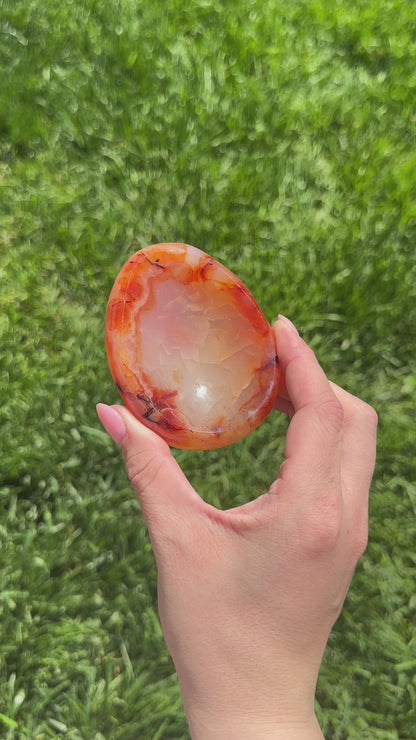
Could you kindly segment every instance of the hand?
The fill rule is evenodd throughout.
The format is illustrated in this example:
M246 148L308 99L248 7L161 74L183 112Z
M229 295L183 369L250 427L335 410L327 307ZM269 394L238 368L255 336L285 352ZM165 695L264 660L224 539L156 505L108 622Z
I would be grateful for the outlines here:
M163 632L175 664L192 737L198 740L262 740L268 738L323 738L314 714L314 697L318 671L329 633L341 610L355 566L367 542L367 498L375 461L376 414L369 406L328 381L311 350L286 320L280 319L274 326L285 383L275 406L291 415L286 442L285 459L269 492L242 506L226 511L217 510L199 498L172 456L165 442L134 419L124 407L98 406L100 418L114 440L121 444L128 474L137 494L150 534L158 568L159 608Z

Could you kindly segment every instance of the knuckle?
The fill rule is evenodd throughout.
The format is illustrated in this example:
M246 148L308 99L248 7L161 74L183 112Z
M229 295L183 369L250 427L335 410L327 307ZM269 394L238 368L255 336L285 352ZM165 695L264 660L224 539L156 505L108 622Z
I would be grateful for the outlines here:
M339 502L332 498L317 505L309 513L303 524L302 540L304 549L311 555L317 556L323 554L328 553L334 550L339 540L342 526L342 517L341 506Z
M367 547L368 541L368 517L366 512L361 518L361 521L355 523L354 529L353 544L353 553L355 557L356 563L364 553Z
M344 412L342 404L335 395L333 397L325 399L317 408L317 412L321 422L326 428L330 429L336 433L340 433L344 423Z
M358 398L355 398L355 407L354 409L356 418L361 424L365 424L370 431L376 431L378 424L378 415L375 409L371 405L364 401Z
M355 542L354 552L356 563L361 558L367 548L368 542L368 534L367 530L363 530L360 535L355 537Z
M150 452L141 450L143 451L134 451L126 455L125 462L127 474L133 487L137 493L142 494L147 490L152 487L162 464L163 464L163 459L159 451L154 451Z
M363 413L369 425L376 431L378 424L378 415L375 409L367 403L363 402Z

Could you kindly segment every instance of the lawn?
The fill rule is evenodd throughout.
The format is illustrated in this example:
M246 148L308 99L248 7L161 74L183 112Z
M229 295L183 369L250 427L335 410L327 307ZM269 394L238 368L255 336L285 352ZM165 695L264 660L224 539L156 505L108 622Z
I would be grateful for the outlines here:
M331 636L318 686L317 710L327 740L400 740L416 738L416 448L416 15L414 3L397 0L262 0L152 0L0 0L0 736L6 740L61 738L69 740L181 740L189 737L173 666L165 647L157 616L155 565L146 530L116 447L101 429L94 404L119 400L106 363L103 337L106 300L120 267L132 252L153 242L180 241L196 245L223 262L248 285L271 322L279 311L292 318L333 380L374 405L380 417L378 461L371 494L369 547L357 570L345 608ZM248 438L225 450L173 453L203 497L225 509L266 491L282 460L287 420L276 413Z

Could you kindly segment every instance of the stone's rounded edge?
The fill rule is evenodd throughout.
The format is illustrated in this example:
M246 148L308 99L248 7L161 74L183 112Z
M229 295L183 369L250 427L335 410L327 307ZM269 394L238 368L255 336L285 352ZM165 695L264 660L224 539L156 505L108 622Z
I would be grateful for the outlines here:
M106 348L111 373L121 396L127 407L141 422L164 439L170 446L179 449L209 450L222 448L241 440L261 425L272 409L277 395L281 376L281 371L276 352L274 358L275 375L269 384L270 392L265 396L263 405L258 408L255 413L232 429L228 429L220 424L209 431L187 429L180 425L179 415L174 410L169 416L169 424L164 417L156 422L148 417L155 416L154 412L149 413L148 400L141 398L131 390L125 389L124 385L125 379L120 377L120 363L114 360L119 348L113 346L119 342L124 320L130 309L129 304L139 300L143 301L140 286L135 285L142 269L153 269L155 279L163 268L182 261L186 265L187 271L198 271L198 279L207 280L214 278L219 284L232 289L238 292L238 304L240 312L258 334L265 337L270 333L276 351L276 343L272 328L249 290L235 274L222 264L198 248L184 243L167 242L154 244L137 251L123 265L114 284L107 304L106 323ZM110 311L115 312L116 319L107 321ZM160 255L169 252L169 260L161 259ZM118 315L114 307L119 303ZM135 374L129 369L130 379ZM266 368L259 367L259 373Z
M126 373L132 379L133 373L129 368L128 351L120 349L123 344L122 337L126 335L133 318L133 314L149 301L149 292L148 280L143 280L141 276L144 270L148 270L150 265L146 252L148 247L137 251L128 258L120 269L111 289L106 308L105 327L105 346L110 372L122 398L125 400L124 393L120 390L126 383ZM154 277L157 277L159 270L157 263L153 263ZM138 387L134 390L139 391Z
M137 251L134 256L139 254L143 254L149 257L161 250L166 252L167 250L172 254L182 254L187 253L190 249L194 254L198 254L201 256L207 256L206 253L197 247L186 243L176 242L162 242L160 243L155 243L147 246Z

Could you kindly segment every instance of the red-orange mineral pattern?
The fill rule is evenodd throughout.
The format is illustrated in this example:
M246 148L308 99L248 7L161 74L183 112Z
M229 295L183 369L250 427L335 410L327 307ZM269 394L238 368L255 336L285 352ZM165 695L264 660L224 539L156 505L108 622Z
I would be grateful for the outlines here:
M252 295L239 279L224 266L197 248L185 244L168 243L150 246L135 253L121 269L110 294L106 317L106 348L112 376L126 405L139 420L161 436L170 446L188 449L214 449L234 443L250 433L263 421L273 406L279 385L280 371L273 331Z

